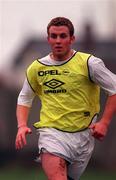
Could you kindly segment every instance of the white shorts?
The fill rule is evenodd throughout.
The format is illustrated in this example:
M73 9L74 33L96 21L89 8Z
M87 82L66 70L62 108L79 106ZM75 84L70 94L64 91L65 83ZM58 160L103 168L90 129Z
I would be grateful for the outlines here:
M76 180L78 180L81 175L85 169L88 163L93 151L94 147L94 139L91 134L90 129L85 130L80 132L72 133L63 132L56 129L50 128L41 128L36 130L39 135L38 146L39 150L39 154L41 153L42 149L43 149L48 152L56 155L64 159L69 162L68 169L68 176L73 179Z

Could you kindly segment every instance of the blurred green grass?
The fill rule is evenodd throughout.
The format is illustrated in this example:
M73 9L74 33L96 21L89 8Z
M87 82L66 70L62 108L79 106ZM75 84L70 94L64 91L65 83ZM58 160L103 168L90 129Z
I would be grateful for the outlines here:
M20 167L15 166L17 167L12 166L14 167L1 168L0 171L0 180L47 180L47 179L42 170L39 166L39 168L35 168L35 169L31 167L28 168ZM81 176L81 180L99 180L97 179L102 180L116 180L116 173L112 172L113 173L109 172L108 172L96 170L92 171L94 170L86 170L82 177Z

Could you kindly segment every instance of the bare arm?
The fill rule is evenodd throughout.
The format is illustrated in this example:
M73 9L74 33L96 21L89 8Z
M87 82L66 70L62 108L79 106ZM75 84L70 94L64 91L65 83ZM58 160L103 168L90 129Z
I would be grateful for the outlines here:
M28 117L30 109L30 107L25 106L21 105L17 105L16 114L17 118L18 128L20 128L24 126L27 126Z
M111 121L113 116L116 112L116 95L111 95L113 96L109 96L107 99L104 111L102 117L99 122L95 123L90 125L90 129L92 130L92 135L96 138L100 140L102 140L106 134Z
M17 117L18 130L17 133L15 144L16 149L20 149L24 147L23 146L27 144L26 138L26 134L30 134L32 132L31 130L27 125L28 117L30 109L30 108L25 106L19 105L17 105L16 115Z

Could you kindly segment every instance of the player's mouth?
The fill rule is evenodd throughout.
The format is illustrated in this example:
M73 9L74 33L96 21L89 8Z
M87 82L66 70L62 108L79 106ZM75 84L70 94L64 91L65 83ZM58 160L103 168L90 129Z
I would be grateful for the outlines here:
M57 46L56 45L55 50L60 51L62 50L62 46Z

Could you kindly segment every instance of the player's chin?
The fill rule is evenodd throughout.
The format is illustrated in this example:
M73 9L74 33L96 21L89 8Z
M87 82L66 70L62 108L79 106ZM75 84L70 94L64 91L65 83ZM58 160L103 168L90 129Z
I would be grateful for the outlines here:
M54 54L59 55L63 55L63 53L64 53L62 49L56 49L54 52Z

